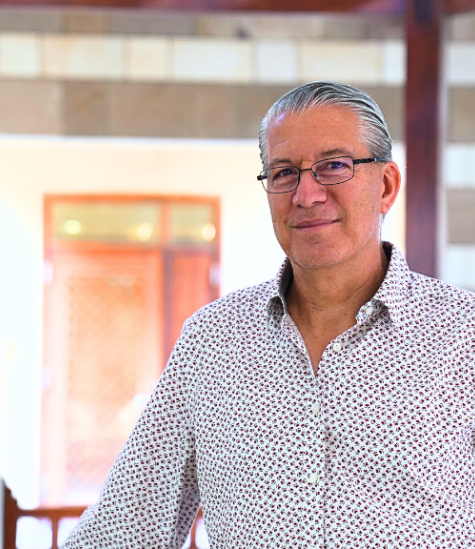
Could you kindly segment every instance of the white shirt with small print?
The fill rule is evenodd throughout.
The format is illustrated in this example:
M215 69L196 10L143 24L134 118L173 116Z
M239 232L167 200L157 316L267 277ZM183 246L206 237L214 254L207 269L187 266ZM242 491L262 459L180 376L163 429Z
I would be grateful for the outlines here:
M70 549L181 549L201 502L211 549L407 549L475 548L475 294L409 271L403 256L393 245L384 244L391 263L380 290L358 312L355 325L327 345L315 376L303 339L287 311L284 297L293 272L287 259L274 280L230 294L201 309L187 321L156 390L110 472L98 502L87 510L63 547Z

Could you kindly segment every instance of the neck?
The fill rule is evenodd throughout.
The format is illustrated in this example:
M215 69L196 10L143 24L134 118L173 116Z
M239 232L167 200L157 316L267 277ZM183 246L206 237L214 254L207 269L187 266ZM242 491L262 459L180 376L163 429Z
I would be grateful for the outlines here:
M333 266L313 269L307 269L292 263L294 278L287 295L289 311L297 314L301 319L312 323L320 317L337 315L347 319L352 318L353 322L360 307L372 298L382 283L388 267L388 261L381 244L378 249L371 251L365 251L358 255L354 260Z

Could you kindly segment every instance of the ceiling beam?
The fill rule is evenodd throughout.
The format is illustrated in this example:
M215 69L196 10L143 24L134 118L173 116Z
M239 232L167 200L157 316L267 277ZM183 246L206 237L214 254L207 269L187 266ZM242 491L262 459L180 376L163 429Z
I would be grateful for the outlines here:
M466 12L475 11L475 0L446 0L446 13L449 14L465 13Z
M171 10L215 11L282 12L302 12L349 13L367 15L373 14L382 15L404 15L404 0L256 0L0 0L0 5L23 5L112 7L151 8Z

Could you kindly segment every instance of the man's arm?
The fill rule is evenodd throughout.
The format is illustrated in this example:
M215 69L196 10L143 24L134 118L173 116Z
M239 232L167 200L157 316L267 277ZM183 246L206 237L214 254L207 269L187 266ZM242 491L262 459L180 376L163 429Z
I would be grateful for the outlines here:
M199 505L199 494L196 476L194 439L192 427L190 369L188 365L194 363L192 334L183 334L175 347L168 364L147 406L113 466L101 493L99 501L85 512L78 524L61 549L144 549L148 547L163 549L181 549L195 518Z

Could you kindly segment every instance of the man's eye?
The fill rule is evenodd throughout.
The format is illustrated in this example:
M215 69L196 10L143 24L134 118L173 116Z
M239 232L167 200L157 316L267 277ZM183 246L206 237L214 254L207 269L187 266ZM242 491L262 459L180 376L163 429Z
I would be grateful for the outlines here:
M276 179L280 177L286 177L294 175L294 170L291 168L283 168L283 169L276 171L274 178Z
M333 162L329 162L327 168L334 170L342 169L346 167L344 163L340 161L331 161Z

